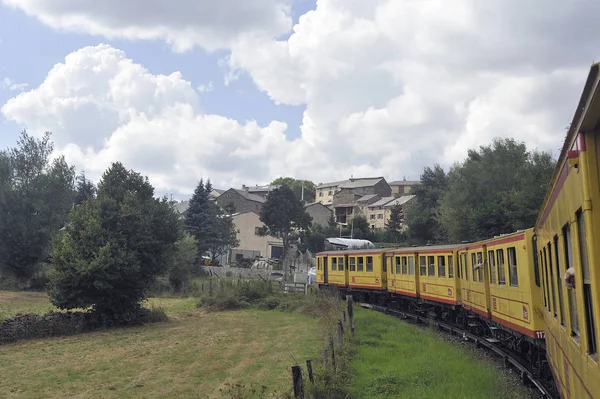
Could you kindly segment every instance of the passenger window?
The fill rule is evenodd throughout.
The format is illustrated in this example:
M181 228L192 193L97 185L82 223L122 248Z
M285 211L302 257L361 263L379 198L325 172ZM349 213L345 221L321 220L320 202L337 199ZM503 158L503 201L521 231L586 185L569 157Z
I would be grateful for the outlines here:
M419 257L420 261L420 275L422 276L426 276L427 274L427 260L425 256L421 256Z
M518 275L517 262L516 251L515 247L511 247L507 249L509 268L509 277L511 286L518 287Z
M576 300L575 289L571 289L569 292L569 306L571 326L571 335L577 339L580 337L580 332L577 308ZM566 269L568 269L574 265L573 258L570 227L567 223L563 228L564 247L565 251Z
M356 271L356 258L354 257L350 257L349 260L349 270L353 272L354 271Z
M366 259L366 271L369 272L373 272L373 257L371 256L367 256Z
M448 257L448 277L453 279L454 275L453 257L453 255L449 256Z
M546 253L546 248L543 248L542 253L543 265L545 281L546 281L546 295L548 299L547 300L547 309L550 314L552 311L552 306L553 306L550 294L550 283L548 271L548 265Z
M337 258L333 257L331 260L331 269L332 271L336 271L337 269Z
M319 258L321 257L317 258L317 270L321 270L321 258Z
M446 259L445 256L438 256L438 277L444 277L446 276L445 259Z
M408 257L404 256L402 258L402 274L404 275L408 274L408 269L407 258Z
M415 273L415 265L414 258L415 257L411 256L408 258L409 266L409 275L414 275Z
M561 325L565 326L564 315L563 295L562 284L562 280L561 265L559 253L559 241L558 236L554 236L554 243L555 259L557 274L556 272L556 277L558 293L558 300L559 304L560 316Z
M538 255L539 262L541 263L542 271L542 289L544 304L544 308L548 309L546 308L548 307L547 300L547 282L545 278L545 271L543 261L543 254L541 250Z
M396 256L395 258L396 266L396 272L397 274L401 274L401 266L400 264L401 258L400 256ZM403 271L402 274L404 274Z
M496 252L498 272L498 284L500 285L504 285L506 284L505 273L504 250L499 248Z
M468 280L469 278L468 268L467 259L467 254L465 253L463 254L462 255L462 264L464 267L464 272L463 276L465 280Z
M496 264L493 249L492 251L488 251L488 260L490 267L490 274L489 279L491 284L496 284L496 277L497 273L496 268Z
M581 265L583 274L583 285L584 305L586 326L588 349L588 354L593 355L597 353L597 348L595 322L593 309L592 286L591 287L592 282L590 273L587 249L587 242L585 226L585 217L581 209L576 214L578 225L579 245Z
M339 271L343 271L344 269L344 259L343 257L339 257L338 260L338 269Z
M547 249L548 249L547 253L548 261L549 276L550 280L551 294L553 310L553 314L556 319L557 317L557 309L556 298L554 278L553 268L552 251L552 245L550 242ZM546 252L544 248L544 254L546 257Z
M435 257L433 256L428 256L428 276L431 276L435 277Z
M478 272L478 280L479 282L483 282L484 270L485 265L484 264L483 256L482 252L477 252L477 264L482 266L477 270Z
M477 265L476 259L476 255L475 253L471 253L471 265L472 275L473 281L477 281L477 274L475 268L474 270L476 263Z
M363 272L364 270L364 258L362 257L357 257L357 271L359 272Z

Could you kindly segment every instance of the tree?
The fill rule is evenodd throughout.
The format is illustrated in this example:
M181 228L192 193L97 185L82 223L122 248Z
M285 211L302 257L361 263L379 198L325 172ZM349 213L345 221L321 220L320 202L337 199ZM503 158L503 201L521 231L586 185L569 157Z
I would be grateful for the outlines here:
M374 233L370 227L368 222L365 216L361 215L355 215L352 219L348 225L342 233L345 236L349 236L351 235L353 239L363 239L372 241L375 238Z
M52 303L61 309L90 308L105 321L118 323L129 321L138 317L141 307L140 302L144 299L156 276L163 272L168 264L168 258L180 234L178 216L165 198L159 199L154 198L154 190L148 179L116 162L104 173L98 187L98 197L85 201L71 211L69 222L53 244L49 291Z
M50 140L50 133L45 133L39 140L22 131L16 147L0 153L0 275L11 276L28 286L32 278L40 269L41 262L46 259L52 238L64 224L72 204L74 185L74 168L66 163L63 156L51 160L50 156L54 147Z
M388 240L394 243L399 243L404 238L404 227L402 213L402 205L396 205L391 208L390 217L385 227L386 231L386 236Z
M186 233L185 232L177 242L170 261L169 277L169 281L173 289L176 293L180 293L184 291L189 280L195 265L197 249L196 241L194 237Z
M453 166L448 174L449 180L448 190L440 203L439 220L453 241L478 240L531 227L535 222L537 213L540 208L554 169L555 163L550 154L545 152L528 152L524 143L509 139L495 139L490 146L482 146L477 150L469 150L464 162Z
M82 203L82 202L86 200L94 197L96 193L96 188L93 183L93 182L87 179L83 170L80 175L77 176L76 181L74 205L78 205Z
M210 204L214 208L213 213L215 218L214 223L214 227L215 227L213 235L209 239L209 251L213 264L219 258L223 256L228 249L239 245L239 241L237 238L237 233L231 216L218 208L216 204Z
M279 177L269 184L272 185L284 185L288 187L293 191L296 198L300 200L304 199L305 202L310 203L315 201L316 192L316 188L315 184L311 181L307 180L297 180L293 178L289 177ZM301 194L304 190L304 195Z
M210 249L211 245L210 240L215 235L216 227L215 225L216 221L215 208L209 198L212 187L209 180L206 184L201 179L191 199L190 199L184 222L187 230L196 239L198 248L198 257L202 256Z
M302 203L288 186L284 185L270 193L262 207L260 219L264 224L261 234L266 235L270 235L282 239L283 243L283 252L282 259L286 259L287 250L289 247L290 236L294 233L307 229L311 226L311 217L306 211Z
M413 191L415 198L405 205L406 217L406 223L409 228L409 236L418 243L423 244L430 242L434 242L441 243L446 242L447 238L446 232L440 223L438 214L441 200L448 189L448 177L440 165L436 164L433 168L429 167L425 167L423 173L420 177L421 184L414 186Z

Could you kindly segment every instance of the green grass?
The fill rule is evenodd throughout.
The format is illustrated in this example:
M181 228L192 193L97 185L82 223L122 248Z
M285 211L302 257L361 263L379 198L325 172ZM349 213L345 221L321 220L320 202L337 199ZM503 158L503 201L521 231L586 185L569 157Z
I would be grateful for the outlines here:
M290 366L319 357L318 322L313 318L297 314L251 310L220 312L208 312L196 307L197 299L151 298L145 306L161 306L171 318L169 322L136 327L112 329L73 336L24 341L0 346L0 396L8 398L98 398L162 397L201 398L220 398L231 384L267 386L269 392L285 393L291 389ZM11 306L2 301L8 315L20 312L44 312L51 306L44 294L11 293ZM0 292L0 298L8 298L8 293Z
M511 375L470 347L450 342L435 332L404 323L392 317L380 313L356 308L355 317L356 334L355 345L356 357L351 361L354 375L350 390L353 397L362 398L403 398L478 399L482 398L515 399L529 398L527 390Z
M11 317L19 313L34 313L43 314L52 310L56 311L57 310L50 302L48 297L45 293L37 292L2 291L0 291L0 320Z

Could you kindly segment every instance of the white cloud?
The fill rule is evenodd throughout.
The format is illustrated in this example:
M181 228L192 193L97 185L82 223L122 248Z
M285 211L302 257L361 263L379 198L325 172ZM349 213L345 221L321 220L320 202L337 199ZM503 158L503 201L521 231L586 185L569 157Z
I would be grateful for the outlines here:
M289 0L229 0L225 1L203 0L181 0L171 3L161 0L134 0L130 1L110 0L95 1L91 0L0 0L3 4L20 9L51 27L62 30L103 36L109 38L144 39L162 39L171 44L175 51L186 51L196 45L212 50L227 48L241 36L256 34L277 36L288 31L291 27Z
M1 81L0 82L0 89L6 89L10 91L22 91L26 89L28 85L27 83L18 83L7 77L6 77Z
M95 66L89 70L72 61L52 71L40 88L16 98L3 107L7 117L28 125L54 129L64 140L62 147L93 165L105 165L108 159L127 156L144 167L162 169L163 173L153 172L165 187L204 176L219 176L221 184L267 182L277 175L290 174L318 182L361 175L383 175L390 179L418 177L424 166L438 162L446 166L465 157L467 149L489 143L494 136L513 137L526 142L530 148L557 150L561 144L591 62L597 55L598 33L595 20L600 4L592 0L577 0L577 5L557 3L550 7L541 0L524 3L513 0L456 0L450 3L442 0L318 0L316 9L303 15L287 40L276 38L290 30L289 6L277 1L240 2L237 9L228 2L211 2L210 12L198 19L193 17L208 2L184 2L163 16L152 3L130 0L123 12L114 2L68 1L0 0L26 11L52 27L115 37L135 39L164 39L181 52L196 45L209 49L224 48L231 50L224 63L228 81L246 72L275 103L305 105L300 138L293 141L285 139L285 124L276 121L263 128L253 123L243 125L219 116L202 114L197 94L180 75L154 76L112 48L107 61L100 61L97 47L69 55ZM140 78L148 91L165 93L159 99L109 83L118 77L126 82ZM86 126L94 140L79 137ZM157 159L160 152L165 163L143 163L150 159ZM133 137L144 145L133 145Z
M213 86L213 82L209 80L208 84L204 85L199 85L197 88L198 91L202 93L205 93L213 91L214 87Z

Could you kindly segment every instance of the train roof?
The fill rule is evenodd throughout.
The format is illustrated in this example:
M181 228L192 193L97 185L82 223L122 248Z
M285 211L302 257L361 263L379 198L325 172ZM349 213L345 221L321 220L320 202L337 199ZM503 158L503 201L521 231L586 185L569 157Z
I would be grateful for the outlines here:
M369 248L367 249L355 249L341 250L337 250L325 251L317 253L316 256L333 255L356 254L378 254L385 251L389 250L391 248Z
M412 253L416 252L449 251L453 250L453 249L461 247L461 244L449 244L445 245L430 245L414 247L410 247L392 248L389 249L388 253Z

